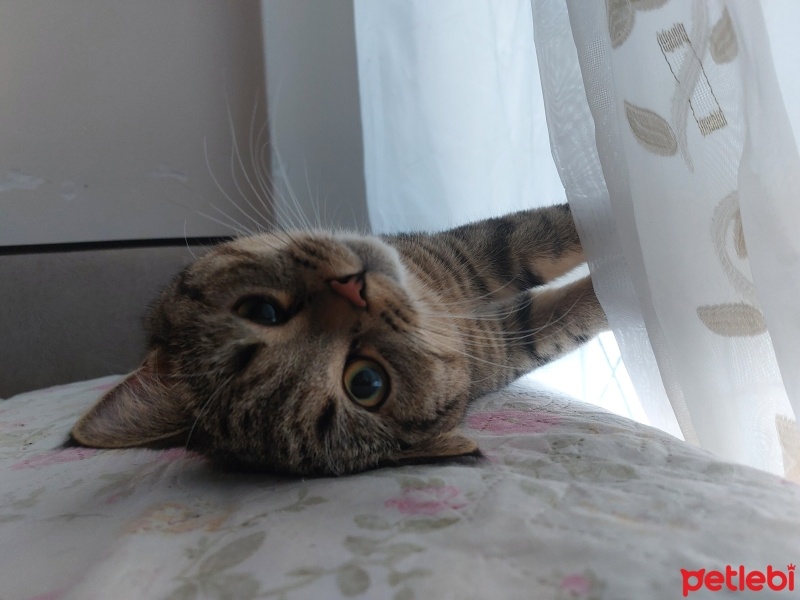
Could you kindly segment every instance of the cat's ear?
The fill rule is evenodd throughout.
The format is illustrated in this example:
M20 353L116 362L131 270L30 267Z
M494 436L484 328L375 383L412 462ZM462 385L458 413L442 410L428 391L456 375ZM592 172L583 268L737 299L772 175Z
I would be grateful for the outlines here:
M407 464L431 462L464 456L482 456L477 443L473 440L456 431L450 431L402 451L397 457L397 461L401 464Z
M190 428L192 419L185 405L172 388L169 364L154 349L147 356L139 368L108 392L87 412L81 417L71 431L71 441L81 445L100 448L119 448L152 445L169 445L170 438L174 438Z

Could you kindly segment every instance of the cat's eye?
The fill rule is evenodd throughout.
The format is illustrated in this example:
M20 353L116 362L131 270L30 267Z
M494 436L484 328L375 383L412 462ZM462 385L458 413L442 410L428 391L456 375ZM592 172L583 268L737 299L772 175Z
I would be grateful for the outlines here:
M273 326L283 324L288 318L288 314L275 300L262 296L247 296L237 301L233 308L233 310L238 316L258 324L268 326Z
M364 358L356 358L346 365L343 376L343 382L344 388L350 399L359 405L368 409L377 408L387 396L389 388L388 376L382 367L375 361Z

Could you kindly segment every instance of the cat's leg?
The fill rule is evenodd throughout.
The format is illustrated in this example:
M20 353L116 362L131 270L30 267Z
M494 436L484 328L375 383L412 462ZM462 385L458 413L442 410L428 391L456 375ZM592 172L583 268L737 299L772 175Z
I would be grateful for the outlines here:
M494 305L491 310L496 316L495 343L473 346L472 350L478 357L474 369L476 381L483 382L478 386L493 389L570 352L608 328L606 317L596 297L589 276L560 287L522 292L514 297Z
M466 225L436 235L448 250L468 259L471 271L483 280L484 286L492 292L492 299L511 296L520 291L545 284L563 275L586 261L568 204L564 204L523 211Z

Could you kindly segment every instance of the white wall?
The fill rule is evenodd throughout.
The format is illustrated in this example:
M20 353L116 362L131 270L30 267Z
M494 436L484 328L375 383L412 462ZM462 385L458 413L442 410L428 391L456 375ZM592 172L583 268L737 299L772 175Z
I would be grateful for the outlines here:
M352 0L262 0L262 15L265 41L269 115L274 147L275 187L287 204L291 204L290 188L294 193L303 213L316 225L318 213L321 223L359 229L367 227L359 90ZM278 216L283 225L293 224L291 215L285 212Z
M231 231L202 217L196 211L219 215L207 206L209 201L238 219L244 218L225 201L210 177L202 144L207 139L211 167L229 193L236 194L229 176L230 129L227 118L226 93L241 137L246 137L257 93L263 102L264 75L259 3L254 0L189 0L114 2L103 0L4 0L0 8L0 246L98 240L221 235Z

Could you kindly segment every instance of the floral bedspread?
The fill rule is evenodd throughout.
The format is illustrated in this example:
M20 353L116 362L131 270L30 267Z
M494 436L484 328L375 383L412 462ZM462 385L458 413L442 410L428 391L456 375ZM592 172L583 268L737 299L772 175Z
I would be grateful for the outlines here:
M475 403L464 427L477 438L487 458L385 469L347 477L303 480L220 472L182 449L105 451L59 447L76 417L118 379L111 377L23 394L0 403L0 597L4 600L244 599L357 598L405 600L442 599L619 599L783 597L800 598L800 585L787 565L800 563L800 486L750 468L724 463L668 435L541 389L515 386ZM770 573L772 586L757 592L744 581L750 572ZM716 571L729 578L717 588L718 579L707 575Z

